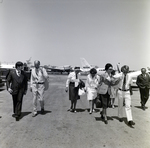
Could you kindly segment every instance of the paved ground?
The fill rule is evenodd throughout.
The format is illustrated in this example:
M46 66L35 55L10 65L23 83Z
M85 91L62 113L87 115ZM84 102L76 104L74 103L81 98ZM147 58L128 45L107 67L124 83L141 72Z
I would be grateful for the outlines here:
M3 118L0 118L0 148L104 148L150 148L150 100L147 104L147 108L145 111L141 110L139 100L139 92L136 88L132 97L132 105L133 117L136 124L134 128L130 128L127 124L126 118L124 118L124 122L120 123L117 117L117 107L115 109L109 108L108 111L108 125L105 125L103 121L101 120L99 112L93 113L91 116L87 111L88 107L88 103L85 96L81 97L77 104L77 113L72 113L67 111L70 106L70 102L68 99L68 95L65 91L65 82L67 76L62 75L50 75L50 86L49 90L45 94L45 105L46 115L41 115L39 111L39 115L34 118L32 116L32 94L28 91L27 95L24 97L23 106L23 112L21 120L17 122L12 116L12 101L11 97L6 90L0 91L0 114ZM117 105L117 99L115 103Z

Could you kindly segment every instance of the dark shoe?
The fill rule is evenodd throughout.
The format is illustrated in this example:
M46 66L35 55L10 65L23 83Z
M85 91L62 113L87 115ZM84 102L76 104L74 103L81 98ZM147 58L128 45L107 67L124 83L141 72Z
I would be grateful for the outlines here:
M74 112L74 110L72 109L70 109L70 112Z
M1 116L0 116L1 119L3 117Z
M19 119L19 116L14 117L16 118L16 121L19 121L20 117Z
M135 125L135 122L131 121L131 124L134 125Z
M123 119L121 118L118 120L121 122L123 122Z
M130 121L128 122L128 126L129 126L133 128L133 124L134 125L136 124L132 121Z
M142 109L145 111L145 107L144 105Z
M16 118L18 116L16 114L12 114L12 117Z
M104 119L104 117L102 113L103 112L100 112L101 116L101 119Z
M44 112L44 109L41 109L41 113L43 116Z

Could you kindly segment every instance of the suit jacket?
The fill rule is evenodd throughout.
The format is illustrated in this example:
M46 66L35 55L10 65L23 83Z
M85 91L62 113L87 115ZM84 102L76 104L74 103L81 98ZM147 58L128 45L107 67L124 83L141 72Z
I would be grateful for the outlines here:
M111 81L110 77L106 71L105 73L101 75L102 79L101 80L102 82L98 89L98 93L101 94L106 94L108 92L110 95L110 87Z
M28 83L27 82L27 77L24 71L21 71L21 73L20 77L17 75L16 70L14 70L10 72L7 78L6 85L8 90L8 88L11 88L13 91L12 95L14 95L18 93L20 91L22 92L20 93L25 93L27 90Z
M150 88L150 77L146 72L146 76L143 76L141 73L137 78L136 84L138 85L138 87L143 89L146 88Z

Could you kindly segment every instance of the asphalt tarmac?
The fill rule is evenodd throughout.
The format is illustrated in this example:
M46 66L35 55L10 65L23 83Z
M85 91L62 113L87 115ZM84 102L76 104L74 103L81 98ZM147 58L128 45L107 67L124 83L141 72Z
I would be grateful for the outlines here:
M150 148L150 101L147 102L145 112L140 107L140 99L139 92L137 88L134 89L132 97L132 109L133 119L136 124L135 124L134 128L128 127L126 117L124 110L124 122L119 122L117 115L118 108L117 105L117 98L115 101L116 109L108 108L108 124L105 124L100 117L100 113L99 109L96 109L96 112L90 115L88 111L88 102L86 96L81 96L81 98L77 103L77 113L73 113L68 111L70 107L70 102L68 98L68 93L65 92L65 84L67 76L65 75L50 75L50 86L49 90L45 92L45 114L43 115L40 114L40 107L38 101L38 107L39 111L37 117L32 117L32 94L28 89L27 95L24 96L21 119L17 122L12 116L12 99L10 94L5 90L0 91L0 148ZM84 80L86 78L82 77Z

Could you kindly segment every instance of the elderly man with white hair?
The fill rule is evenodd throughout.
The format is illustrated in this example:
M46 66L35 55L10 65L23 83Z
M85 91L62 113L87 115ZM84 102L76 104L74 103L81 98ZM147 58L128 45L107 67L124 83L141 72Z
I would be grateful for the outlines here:
M31 76L31 84L30 89L33 94L33 113L32 117L35 117L37 114L37 99L39 100L41 108L41 114L44 114L44 99L45 85L44 85L46 80L48 77L48 75L45 69L40 67L40 61L36 61L38 60L34 61L34 68L32 69Z

